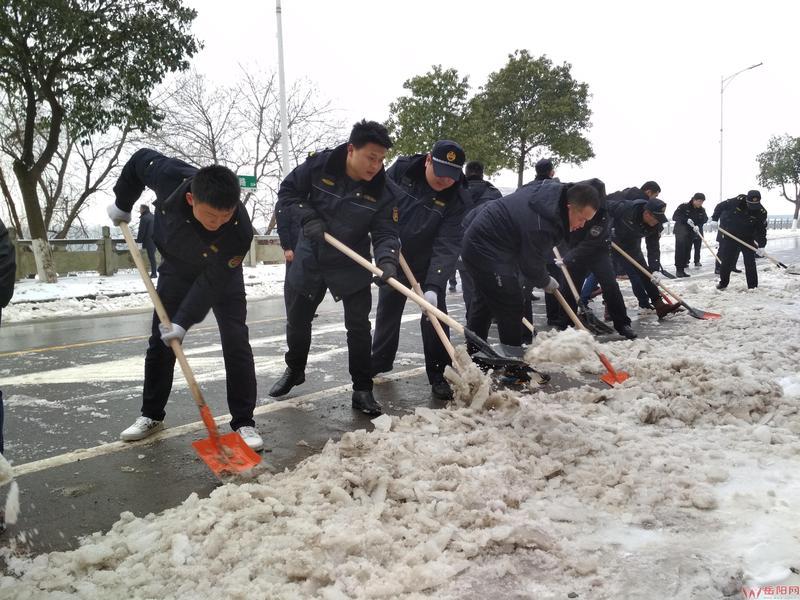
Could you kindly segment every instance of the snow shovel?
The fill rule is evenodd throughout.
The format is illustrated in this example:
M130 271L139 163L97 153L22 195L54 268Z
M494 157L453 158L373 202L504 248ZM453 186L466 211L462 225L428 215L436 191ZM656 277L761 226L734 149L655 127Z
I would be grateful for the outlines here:
M717 263L721 264L721 260L718 256L714 251L709 243L705 240L704 236L700 232L699 227L695 225L691 219L687 219L687 223L692 227L695 233L702 241L715 259Z
M200 411L201 417L209 433L209 438L191 442L199 456L216 475L227 474L234 474L249 470L259 464L261 457L248 447L240 435L236 432L220 435L210 410L205 401L184 353L180 342L174 339L169 343L179 363L192 395ZM152 282L127 223L121 221L120 226L134 262L144 282L162 325L171 327L169 317Z
M745 242L727 231L721 227L718 227L718 231L736 241L743 246L751 250L757 254L762 255L767 258L772 262L782 268L787 270L788 273L794 275L800 275L800 273L793 271L786 265L764 251L763 248L757 248ZM758 253L760 249L761 254Z
M673 291L668 288L658 279L615 243L611 242L612 247L635 267L640 271L652 282L674 297L679 305L685 308L692 317L703 320L717 319L722 317L720 314L695 309L691 307L678 295Z
M430 312L426 310L426 314L444 347L447 351L454 366L457 365L455 357L455 350L452 344L442 326L438 318ZM399 255L399 263L407 279L411 285L414 292L419 296L423 296L423 292L410 267L401 252Z
M433 315L461 334L469 341L481 350L473 356L490 368L501 368L505 367L528 370L534 370L522 359L505 356L497 352L489 343L442 311L419 295L405 286L394 278L388 278L386 284L416 303L429 314ZM329 244L378 277L382 277L382 271L371 262L326 232L323 237Z
M553 248L556 259L569 286L577 305L577 315L581 322L588 331L594 335L605 335L614 333L614 330L598 319L596 315L586 306L581 301L576 287L557 247Z
M608 371L599 378L612 388L615 384L621 383L628 379L630 376L627 372L615 370L606 356L598 351L594 350L603 365ZM573 322L576 328L585 331L589 331L583 324L564 298L560 291L557 288L553 293L564 310Z

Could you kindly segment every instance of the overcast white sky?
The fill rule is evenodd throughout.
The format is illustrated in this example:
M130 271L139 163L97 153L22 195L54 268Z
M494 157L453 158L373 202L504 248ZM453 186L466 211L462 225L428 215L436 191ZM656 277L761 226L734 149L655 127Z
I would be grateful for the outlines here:
M590 84L593 127L587 132L597 157L579 167L563 166L557 174L565 181L594 176L604 179L610 191L656 179L671 210L697 191L705 192L712 208L719 194L720 78L763 60L765 65L737 76L724 93L724 198L757 187L755 155L764 150L771 135L788 133L800 136L800 89L797 30L800 19L800 3L785 1L686 2L596 1L515 2L510 0L443 2L408 0L404 2L307 0L282 0L287 81L308 77L350 122L363 118L385 120L390 102L403 93L402 82L438 63L469 76L474 89L483 84L488 74L504 65L509 53L524 47L534 55L547 54L555 63L570 62L574 77ZM199 12L194 31L206 46L193 62L199 70L222 82L233 76L239 63L278 68L274 0L188 0ZM770 214L789 214L792 206L773 192L763 194ZM516 177L509 172L494 179L498 185L515 187Z

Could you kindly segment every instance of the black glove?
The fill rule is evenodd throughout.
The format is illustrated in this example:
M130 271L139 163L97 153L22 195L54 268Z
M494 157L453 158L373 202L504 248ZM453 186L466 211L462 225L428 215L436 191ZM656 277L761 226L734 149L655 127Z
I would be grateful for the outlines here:
M382 270L382 274L379 279L383 282L385 282L390 278L396 278L397 274L397 264L392 260L385 259L378 264L378 268Z
M303 224L303 233L305 237L313 241L319 242L324 241L324 234L326 230L325 223L320 217L312 217Z

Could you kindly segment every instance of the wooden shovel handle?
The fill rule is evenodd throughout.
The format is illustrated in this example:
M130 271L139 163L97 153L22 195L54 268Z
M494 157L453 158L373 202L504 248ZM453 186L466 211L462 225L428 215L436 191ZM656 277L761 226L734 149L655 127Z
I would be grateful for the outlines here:
M171 328L171 321L150 277L137 245L126 222L121 222L119 226L122 232L134 262L141 276L162 325ZM170 347L173 351L180 365L183 374L190 389L191 394L198 407L203 411L207 407L201 391L183 351L181 343L173 338L170 342ZM219 436L214 419L206 423L212 436Z
M440 340L447 351L454 365L456 364L454 348L443 328L440 322L431 311L425 311ZM401 252L399 255L399 262L402 269L414 292L424 298L423 292L419 283L416 279L410 267Z

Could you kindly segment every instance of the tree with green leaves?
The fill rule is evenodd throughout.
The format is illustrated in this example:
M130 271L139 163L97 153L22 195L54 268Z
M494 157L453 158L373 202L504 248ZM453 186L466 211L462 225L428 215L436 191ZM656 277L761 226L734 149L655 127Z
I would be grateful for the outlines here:
M523 172L545 153L563 162L578 164L594 156L591 144L583 134L590 126L589 90L587 84L577 81L571 76L571 64L554 65L547 56L533 57L525 50L518 50L510 55L506 66L489 75L486 85L474 100L480 107L482 127L492 131L496 139L484 138L502 154L502 167L514 170L518 173L518 185L523 185Z
M198 43L188 30L197 13L176 0L5 0L0 8L0 86L6 107L20 112L19 145L2 144L2 151L10 157L24 206L40 279L55 282L56 276L51 259L37 187L42 175L56 152L63 129L68 129L75 139L105 131L115 126L146 130L157 126L159 117L148 98L152 90L169 72L188 68L187 58L197 53Z
M405 155L428 151L438 139L448 139L459 141L468 109L467 99L470 88L467 77L461 78L456 69L443 69L441 65L434 65L431 71L407 80L403 84L404 89L409 90L410 95L400 97L390 105L390 116L386 125L394 142L390 156Z
M780 188L782 197L794 205L793 228L797 227L798 216L800 212L800 138L788 135L774 136L769 140L767 150L757 156L757 160L759 167L758 183L768 189Z

